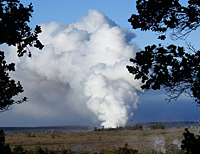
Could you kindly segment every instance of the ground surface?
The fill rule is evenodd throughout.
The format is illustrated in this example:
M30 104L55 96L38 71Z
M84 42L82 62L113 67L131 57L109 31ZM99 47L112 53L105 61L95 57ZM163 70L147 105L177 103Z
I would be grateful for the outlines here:
M11 147L17 145L21 145L25 149L35 149L36 146L41 146L42 148L46 148L55 150L60 149L70 149L74 151L88 151L92 152L96 151L100 151L103 149L115 149L119 147L123 147L125 143L128 143L129 147L134 149L138 149L139 151L143 153L157 148L162 150L162 146L159 147L158 144L161 145L169 146L174 143L175 144L180 145L183 139L183 135L184 129L158 129L156 130L134 130L112 131L95 131L85 132L73 133L75 132L69 133L52 133L30 134L18 134L6 135L6 143L9 143ZM189 131L193 133L198 135L199 129L189 129Z

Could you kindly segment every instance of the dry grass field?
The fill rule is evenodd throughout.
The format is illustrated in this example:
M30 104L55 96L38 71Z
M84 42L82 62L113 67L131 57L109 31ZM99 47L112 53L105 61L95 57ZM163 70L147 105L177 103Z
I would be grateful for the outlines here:
M36 146L41 146L42 148L46 148L54 150L63 149L70 149L74 151L79 151L81 152L86 151L91 152L105 150L109 150L124 146L125 143L128 143L129 147L134 149L138 149L142 153L149 153L152 149L156 149L158 143L163 142L164 146L168 146L174 143L178 144L182 141L184 129L158 129L156 130L134 130L112 131L96 131L76 133L51 133L31 134L31 136L27 134L22 134L6 135L6 143L9 143L11 147L17 145L21 145L25 149L35 149ZM199 129L189 129L189 131L194 133L198 135Z

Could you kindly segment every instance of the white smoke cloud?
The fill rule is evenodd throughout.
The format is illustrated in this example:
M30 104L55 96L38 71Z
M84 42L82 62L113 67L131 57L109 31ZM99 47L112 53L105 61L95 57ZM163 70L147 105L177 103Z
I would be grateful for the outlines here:
M173 139L173 144L177 146L180 151L181 149L181 144L182 144L180 140L176 139L174 141Z
M16 62L16 71L12 74L14 78L21 81L25 91L23 94L28 97L30 102L15 106L14 110L19 113L38 118L48 118L55 117L63 112L73 112L86 118L95 120L94 115L102 122L101 125L105 127L110 127L123 126L130 121L139 103L139 98L136 92L141 91L140 86L140 81L134 80L132 75L128 73L126 66L129 62L130 57L134 57L139 49L130 43L131 39L134 38L134 34L127 30L119 27L111 20L102 13L95 10L89 10L88 15L82 18L79 22L72 24L65 24L53 22L49 23L41 24L42 32L39 38L44 45L44 49L40 51L34 48L30 48L32 55L32 59L25 56L19 58L15 55L16 51L15 47L9 48L6 56L7 60Z
M153 146L154 144L154 149L158 152L167 153L167 151L174 151L181 150L181 141L180 141L177 139L173 140L172 143L173 144L167 145L165 143L165 138L163 136L159 136L161 137L156 137L151 139L154 141Z
M162 137L156 137L154 140L154 149L159 152L166 153L165 144L165 139Z

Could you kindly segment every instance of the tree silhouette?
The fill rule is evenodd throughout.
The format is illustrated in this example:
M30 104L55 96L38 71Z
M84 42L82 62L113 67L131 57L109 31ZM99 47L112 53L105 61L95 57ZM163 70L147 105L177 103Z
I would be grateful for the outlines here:
M186 154L199 154L200 152L200 145L199 147L200 143L200 136L195 137L194 134L189 132L187 128L186 127L184 134L183 132L184 140L182 140L181 149L186 151Z
M140 87L145 90L150 89L157 90L163 88L165 89L169 97L169 101L173 99L177 100L182 93L183 93L192 98L197 102L197 105L200 105L200 51L195 50L190 44L186 44L188 45L189 52L185 52L184 47L178 46L171 44L167 46L153 44L145 47L143 51L136 53L135 59L129 59L135 65L131 66L127 66L128 71L133 74L135 79L141 79L143 85ZM170 34L171 39L176 40L178 39L185 40L190 33L195 30L200 26L200 0L188 0L188 6L186 7L182 6L179 2L179 0L137 0L137 5L138 15L134 14L128 20L131 24L133 29L140 29L144 31L150 30L159 34L158 39L165 40L168 32L172 32Z
M25 154L24 150L21 145L16 145L12 150L13 153L16 154Z
M5 144L5 134L3 130L0 130L0 154L11 154L11 149L9 145L10 144Z
M32 4L28 5L28 7L26 7L22 4L21 4L19 0L1 0L0 3L0 35L1 33L0 40L0 45L5 44L9 46L16 46L17 48L17 52L19 57L23 56L25 53L30 57L31 57L31 53L29 49L28 50L28 46L33 46L37 48L41 49L44 47L38 39L38 34L42 32L40 26L36 26L32 33L32 30L28 25L32 16L33 9ZM20 100L14 101L12 98L18 94L23 92L23 88L20 83L19 80L16 84L14 80L10 78L8 72L11 71L15 71L15 65L14 63L8 64L6 64L4 53L3 51L0 51L0 69L1 73L0 80L0 112L3 111L8 110L11 105L17 103L21 103L27 100L26 96Z

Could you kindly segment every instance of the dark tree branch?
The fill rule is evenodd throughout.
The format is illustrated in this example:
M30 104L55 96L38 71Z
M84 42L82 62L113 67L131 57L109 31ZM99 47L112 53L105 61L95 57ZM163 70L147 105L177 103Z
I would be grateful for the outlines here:
M195 49L191 44L186 42L187 47L191 53L187 53L183 47L177 46L173 44L166 46L157 45L146 46L145 49L140 52L136 53L136 57L129 60L135 65L127 66L128 71L133 74L135 79L139 79L143 82L141 88L145 90L150 89L157 90L163 88L166 90L166 93L169 97L168 102L174 99L176 100L183 94L190 97L195 100L199 106L200 104L200 51ZM131 24L134 29L140 29L143 31L150 30L161 35L157 38L165 41L166 33L170 30L172 30L171 37L174 40L180 39L182 40L186 39L189 34L199 28L200 24L200 2L195 0L188 0L188 7L181 6L178 0L137 0L137 6L138 14L133 14L128 20Z
M28 48L28 46L33 46L41 50L43 47L42 43L38 40L38 34L42 32L40 26L36 26L32 33L32 30L28 25L32 16L33 8L32 4L31 4L26 7L22 4L21 4L19 0L1 0L0 3L0 45L5 43L9 46L16 46L18 55L20 57L27 53L30 58L31 56L31 52ZM3 51L0 51L0 107L0 112L3 112L10 109L10 106L14 104L18 104L27 101L27 98L25 97L20 100L14 101L13 97L24 91L22 86L18 80L17 84L13 79L10 78L9 73L11 71L15 71L15 64L13 63L9 64L8 65L4 59L5 58L4 53Z

